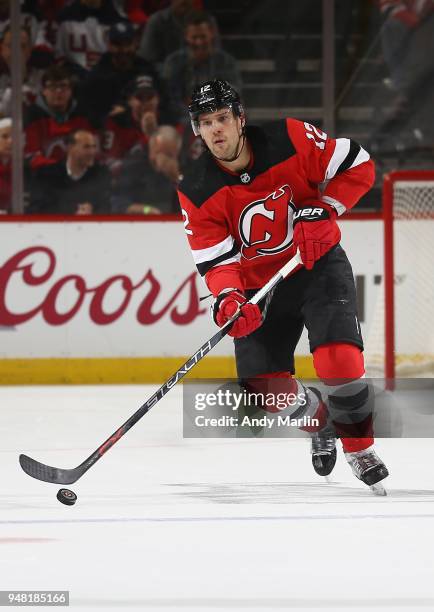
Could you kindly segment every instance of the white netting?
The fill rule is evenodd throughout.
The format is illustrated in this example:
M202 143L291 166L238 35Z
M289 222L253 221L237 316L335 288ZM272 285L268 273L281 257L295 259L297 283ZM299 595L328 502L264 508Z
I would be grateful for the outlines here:
M395 354L396 376L425 376L434 375L434 172L430 180L401 180L394 182L393 189L395 294ZM384 286L382 283L369 332L366 339L365 359L367 364L367 373L371 376L383 376L385 351L384 315L385 311Z

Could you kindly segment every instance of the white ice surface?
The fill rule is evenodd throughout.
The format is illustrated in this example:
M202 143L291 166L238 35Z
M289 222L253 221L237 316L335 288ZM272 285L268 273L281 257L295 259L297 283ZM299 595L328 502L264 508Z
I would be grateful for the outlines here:
M312 471L308 440L183 440L182 435L182 389L175 388L71 488L79 495L75 507L62 506L55 498L58 486L30 479L19 467L18 454L23 451L41 461L61 467L75 467L144 402L154 388L142 386L79 387L0 387L0 484L0 589L69 589L72 609L122 612L127 610L217 612L292 610L368 612L434 610L434 484L432 466L432 439L381 440L376 444L392 475L385 481L389 495L379 499L353 477L340 451L332 485L325 483ZM54 608L29 606L28 610L46 610Z

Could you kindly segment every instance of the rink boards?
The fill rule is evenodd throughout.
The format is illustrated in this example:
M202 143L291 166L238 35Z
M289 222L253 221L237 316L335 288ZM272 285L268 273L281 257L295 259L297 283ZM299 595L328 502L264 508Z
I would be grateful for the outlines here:
M208 291L195 269L181 223L174 219L146 221L110 219L99 220L10 221L1 223L0 276L0 376L3 383L98 382L157 382L166 378L216 330L209 317L209 300L199 301ZM382 222L377 220L342 222L343 233L342 243L352 261L357 283L362 327L366 336L376 310L381 289L382 261ZM225 338L196 369L195 376L212 376L225 377L234 375L231 340ZM298 351L298 374L308 376L313 374L306 336L302 337Z

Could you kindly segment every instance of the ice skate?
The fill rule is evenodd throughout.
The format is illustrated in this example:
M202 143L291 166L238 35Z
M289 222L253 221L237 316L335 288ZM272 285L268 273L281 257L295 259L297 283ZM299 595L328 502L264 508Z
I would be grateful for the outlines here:
M387 477L389 473L385 465L377 455L373 446L361 451L346 453L344 454L355 476L360 480L370 487L374 494L379 495L387 495L386 491L380 482Z
M328 432L316 432L311 435L311 446L312 464L316 473L321 476L327 477L331 473L335 466L337 453L336 450L336 438L332 433Z
M327 478L334 468L336 461L337 454L336 449L336 437L334 429L328 421L319 431L311 433L311 446L312 464L315 471L318 475L323 476ZM314 387L308 387L307 390L310 400L316 402L319 408L321 405L327 412L327 422L329 419L327 409L322 399L320 392Z

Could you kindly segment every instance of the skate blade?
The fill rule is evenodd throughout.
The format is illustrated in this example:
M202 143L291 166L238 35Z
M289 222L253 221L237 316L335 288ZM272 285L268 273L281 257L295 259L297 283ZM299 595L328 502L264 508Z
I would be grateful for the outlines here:
M374 495L381 496L387 496L387 492L383 485L381 483L377 483L369 486Z
M328 484L332 484L333 482L332 478L328 475L327 475L323 477L326 483Z

